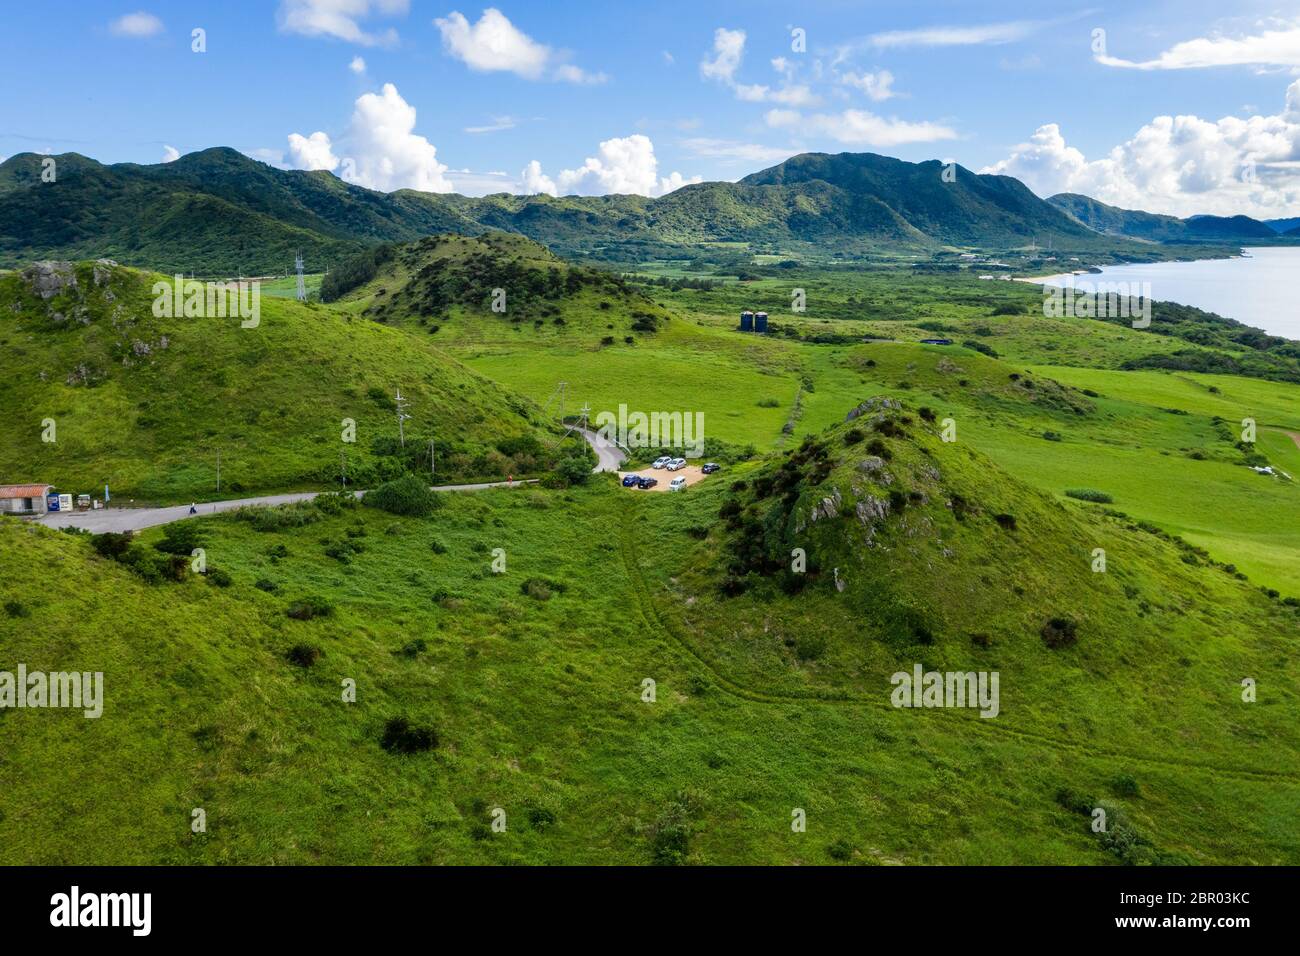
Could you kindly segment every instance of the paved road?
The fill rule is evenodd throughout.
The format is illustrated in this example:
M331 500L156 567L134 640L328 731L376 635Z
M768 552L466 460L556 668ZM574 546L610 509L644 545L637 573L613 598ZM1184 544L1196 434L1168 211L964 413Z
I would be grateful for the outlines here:
M596 432L579 428L578 430L589 443L599 458L599 463L593 472L617 472L628 456L615 444L606 440Z
M53 528L77 527L94 533L136 531L181 520L189 516L189 505L152 508L109 508L93 511L51 513L32 520ZM274 506L309 500L317 496L316 492L263 496L204 503L197 506L198 514L205 515L229 511L248 506ZM578 429L596 452L601 463L592 471L617 471L627 456L615 445L608 442L595 432ZM435 491L475 491L498 487L516 487L536 483L536 479L515 481L435 486ZM357 491L358 498L364 492Z
M108 532L137 531L183 519L189 515L189 505L152 508L107 508L96 511L68 512L57 512L31 519L50 527L77 527L96 533ZM198 514L205 515L229 511L252 505L275 506L313 499L317 492L264 496L203 503L197 506ZM518 487L537 482L532 480L436 486L435 491L474 491L497 487ZM363 492L354 492L359 497Z

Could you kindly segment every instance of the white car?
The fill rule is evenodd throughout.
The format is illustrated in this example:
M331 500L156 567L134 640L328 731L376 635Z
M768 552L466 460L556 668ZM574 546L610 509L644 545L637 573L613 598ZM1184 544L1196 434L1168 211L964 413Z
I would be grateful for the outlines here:
M686 487L687 480L685 476L678 476L671 480L668 487L670 491L679 491Z
M674 458L669 461L666 466L668 470L673 471L681 470L680 469L686 466L686 460L683 458Z
M658 469L666 467L673 459L669 456L662 456L654 461L651 468Z

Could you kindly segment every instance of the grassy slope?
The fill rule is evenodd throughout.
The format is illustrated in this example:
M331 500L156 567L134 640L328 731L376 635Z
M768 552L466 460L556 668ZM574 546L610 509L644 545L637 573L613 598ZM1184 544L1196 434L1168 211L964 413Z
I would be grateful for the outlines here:
M376 461L371 442L398 433L391 397L399 386L410 400L408 435L425 438L433 422L439 442L459 443L467 455L460 472L473 472L475 455L505 436L536 431L536 409L473 373L423 340L333 311L271 296L262 298L259 326L241 329L239 319L155 318L151 313L150 276L118 267L104 284L95 285L91 264L78 266L78 287L45 302L38 298L18 273L0 279L0 407L26 410L0 436L0 459L6 463L4 480L43 480L73 492L93 491L109 482L117 497L173 501L215 497L215 458L221 450L223 493L328 486L337 476L340 450L346 450L351 475L359 476ZM357 421L357 442L345 446L341 440L344 417ZM58 441L49 445L41 441L43 418L55 419ZM77 368L84 367L93 385L69 381ZM449 453L442 463L454 478L454 463Z
M726 552L721 528L697 543L685 530L711 523L728 485L720 480L681 496L638 495L615 487L455 496L431 519L414 522L363 509L297 529L267 533L232 518L202 519L210 561L233 575L228 590L199 582L148 587L120 566L92 557L85 541L12 522L0 523L0 581L73 580L77 586L36 592L5 586L4 600L20 599L31 616L0 620L5 659L35 668L104 670L108 702L99 721L54 711L0 711L0 858L5 862L349 863L650 862L678 821L688 827L690 859L710 863L815 862L914 863L1115 862L1079 816L1054 799L1062 787L1108 802L1157 850L1202 862L1296 863L1300 854L1293 804L1300 793L1294 667L1284 650L1296 617L1214 567L1184 565L1168 543L1020 488L970 452L918 431L915 442L891 439L897 476L911 484L932 455L946 488L959 488L987 511L955 528L937 496L879 531L890 552L862 548L856 518L819 522L808 542L815 562L840 566L851 586L837 595L824 573L799 597L719 598L713 585ZM917 659L933 666L1001 669L1003 714L991 722L963 712L893 710L887 674ZM881 626L879 591L892 600L916 598L932 617L933 645L902 645ZM428 755L392 756L377 745L385 719L400 714L437 729L440 745ZM1033 631L1047 609L1081 618L1079 646L1049 652ZM308 594L329 595L336 614L304 623L284 616L288 602ZM324 555L325 543L364 526L363 551L345 566ZM813 627L827 640L820 657L800 661L785 644ZM283 655L296 642L318 645L325 655L310 671L289 665ZM1086 548L1101 539L1111 548L1111 571L1089 575ZM566 586L544 602L520 591L529 576ZM1016 507L1021 524L1010 534L991 524L993 507ZM1236 684L1244 673L1260 680L1260 703L1240 704ZM828 480L851 496L856 452ZM791 808L808 810L809 833L790 833ZM191 808L207 811L208 834L190 834ZM486 829L494 806L507 809L506 834ZM339 681L358 680L358 703L340 702ZM509 555L506 575L488 572L494 547ZM639 702L642 678L657 680L657 703ZM970 645L973 627L993 635L990 649ZM251 586L264 577L280 588L274 595ZM943 559L936 535L958 553Z

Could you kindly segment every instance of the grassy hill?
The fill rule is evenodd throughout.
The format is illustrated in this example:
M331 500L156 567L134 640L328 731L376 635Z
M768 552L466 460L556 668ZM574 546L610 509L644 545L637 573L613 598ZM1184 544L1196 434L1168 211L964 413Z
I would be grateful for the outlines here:
M220 579L148 584L77 537L0 521L0 607L12 622L5 653L33 669L94 669L105 673L105 715L96 721L63 711L0 711L0 858L6 863L1095 863L1295 863L1300 857L1296 666L1286 650L1298 616L1193 549L1090 505L1062 502L1024 486L963 441L946 444L912 401L900 409L874 399L856 405L861 414L777 455L675 495L636 494L606 480L584 489L451 495L431 519L401 519L367 507L195 522ZM892 673L924 668L1000 672L1000 714L985 720L972 711L891 707ZM32 591L15 583L29 578L75 580L80 586ZM809 574L786 573L794 546L807 550ZM1258 681L1258 702L1241 701L1242 677ZM1106 809L1108 832L1091 832L1091 810ZM793 809L807 811L807 833L791 832ZM490 571L494 547L509 557L505 574ZM207 833L191 832L192 809L205 810ZM1107 549L1107 571L1092 571L1093 548ZM356 703L342 702L343 680L357 681ZM344 563L334 541L358 544ZM496 810L505 811L505 832L490 828Z
M547 464L549 440L537 407L486 380L422 339L343 313L282 298L262 298L258 326L244 328L239 318L154 317L152 283L161 277L101 262L34 267L0 277L0 407L23 411L0 436L6 481L43 481L70 492L91 492L109 484L115 497L167 501L213 498L246 492L338 486L342 467L355 487L410 469L428 472L429 438L436 439L438 474L444 480L535 473ZM408 401L407 450L400 450L394 397L399 387ZM355 422L355 442L344 442L345 418ZM44 442L45 419L54 420L56 441ZM217 454L221 457L222 495L216 489Z

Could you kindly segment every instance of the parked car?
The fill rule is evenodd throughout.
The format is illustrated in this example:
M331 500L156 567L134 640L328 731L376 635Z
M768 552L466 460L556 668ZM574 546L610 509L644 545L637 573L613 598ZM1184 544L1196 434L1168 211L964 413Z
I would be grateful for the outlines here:
M683 458L674 458L669 461L666 467L670 471L674 471L679 470L686 465L686 460Z
M671 456L663 456L656 459L652 464L652 468L658 469L663 468L669 464L672 459Z
M640 477L638 487L642 489L648 489L658 485L658 479L650 476Z
M640 480L640 476L633 474L624 475L622 482L622 487L630 487L639 485Z
M703 474L711 474L720 470L720 466L716 463L711 462L705 464L702 468Z
M687 480L685 476L677 476L670 481L669 488L670 491L678 491L686 487L686 482Z

